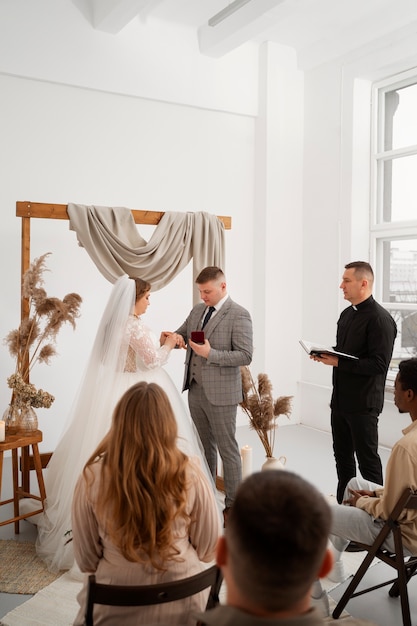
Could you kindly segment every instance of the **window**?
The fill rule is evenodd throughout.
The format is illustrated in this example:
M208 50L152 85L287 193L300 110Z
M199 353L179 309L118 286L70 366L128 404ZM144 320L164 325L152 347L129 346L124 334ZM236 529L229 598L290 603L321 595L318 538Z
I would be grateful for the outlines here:
M375 294L377 300L390 311L397 323L398 331L391 367L394 372L399 360L417 355L417 69L374 85L372 102L374 114L371 153L372 207L370 237L370 246L376 278Z

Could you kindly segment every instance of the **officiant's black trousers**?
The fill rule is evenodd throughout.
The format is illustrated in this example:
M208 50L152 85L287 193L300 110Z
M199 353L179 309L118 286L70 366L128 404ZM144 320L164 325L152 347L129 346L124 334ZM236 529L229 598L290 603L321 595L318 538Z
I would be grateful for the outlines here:
M382 463L378 453L378 417L368 414L348 414L338 411L332 410L331 417L331 423L333 439L333 448L338 479L337 494L337 500L340 504L343 499L343 494L349 480L357 475L355 453L361 477L377 484L383 485Z

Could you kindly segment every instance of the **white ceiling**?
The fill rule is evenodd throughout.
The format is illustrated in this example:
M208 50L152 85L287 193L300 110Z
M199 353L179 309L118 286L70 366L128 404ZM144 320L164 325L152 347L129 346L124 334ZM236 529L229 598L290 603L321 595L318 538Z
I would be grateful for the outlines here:
M417 54L417 0L251 0L215 27L208 26L208 20L228 5L233 4L232 0L71 0L81 11L92 27L115 35L133 20L139 19L144 26L150 20L159 20L189 27L195 30L201 53L209 56L218 57L226 54L247 41L261 42L272 41L293 47L297 52L299 67L305 69L336 58L343 58L357 50L368 46L388 45L393 44L405 37L415 36Z

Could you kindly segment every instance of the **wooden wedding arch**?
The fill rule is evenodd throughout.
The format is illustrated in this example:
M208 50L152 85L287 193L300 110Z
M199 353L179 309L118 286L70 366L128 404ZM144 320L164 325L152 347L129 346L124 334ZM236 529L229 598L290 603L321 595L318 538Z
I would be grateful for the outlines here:
M23 275L29 269L30 263L31 227L31 219L35 218L69 220L68 210L67 212L68 205L64 204L57 204L22 201L16 201L16 216L22 218L21 233L21 290L23 283ZM131 211L135 224L153 225L157 226L165 212L159 211L149 211L132 209ZM29 492L30 482L30 470L34 469L33 460L30 456L28 448L22 448L21 468L22 476L22 489ZM29 300L23 297L23 293L21 293L21 320L25 319L29 314ZM231 217L227 216L217 216L222 222L227 230L231 229ZM52 453L42 453L41 458L43 468L47 465ZM223 478L217 477L217 485L219 489L224 489ZM28 378L27 382L29 382L29 373Z

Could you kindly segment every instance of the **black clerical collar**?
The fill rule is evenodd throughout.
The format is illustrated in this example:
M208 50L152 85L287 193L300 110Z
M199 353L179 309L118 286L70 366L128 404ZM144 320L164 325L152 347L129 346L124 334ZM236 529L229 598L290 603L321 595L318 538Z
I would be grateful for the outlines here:
M356 305L353 305L352 303L352 308L356 311L360 310L360 309L364 308L374 300L372 295L367 298L367 299Z

